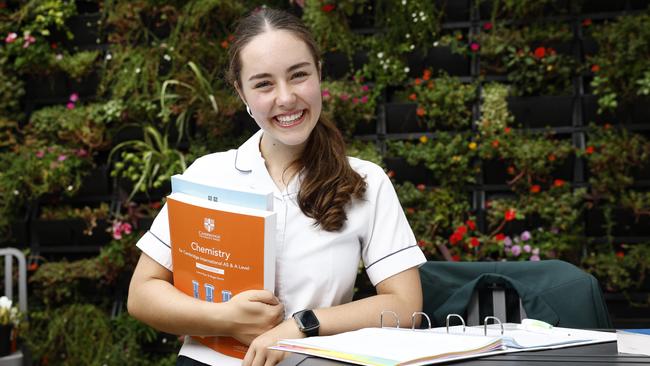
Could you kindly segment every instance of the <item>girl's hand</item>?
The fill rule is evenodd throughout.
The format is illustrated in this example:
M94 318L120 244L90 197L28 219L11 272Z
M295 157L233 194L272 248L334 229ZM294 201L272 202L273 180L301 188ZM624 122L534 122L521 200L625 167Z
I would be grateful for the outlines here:
M279 301L271 292L264 290L249 290L240 293L232 297L227 303L233 312L228 315L233 324L232 329L232 336L239 341L247 345L251 343L255 338L279 324L284 319L284 307Z
M281 323L274 328L262 334L252 341L242 363L242 366L274 366L288 356L288 352L269 350L268 347L276 345L279 340L286 339L304 338L305 336L298 328L294 320L290 318Z

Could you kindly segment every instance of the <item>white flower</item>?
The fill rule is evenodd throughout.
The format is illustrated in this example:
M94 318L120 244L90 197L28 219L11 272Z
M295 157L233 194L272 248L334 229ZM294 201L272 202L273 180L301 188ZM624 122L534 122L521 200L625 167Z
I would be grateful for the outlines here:
M404 36L408 39L411 37L409 33L408 33Z
M106 60L111 60L112 58L112 56L109 52L105 57Z
M141 71L141 67L140 69L139 67L135 69L135 73L139 74Z
M171 60L171 56L167 54L166 53L163 57L166 61L170 61Z
M424 12L422 11L420 11L419 14L420 17L424 16Z
M381 59L382 57L383 59L383 54L384 56L383 52L379 52L378 54L377 52L377 57Z
M0 309L10 309L12 306L12 300L10 300L7 296L4 296L0 297Z
M433 41L433 46L436 47L440 44L438 43L440 42L436 41L434 43Z
M412 51L415 47L415 45L413 44L412 45L411 43L410 48Z
M17 190L15 190L14 189L13 194L17 196L18 195L21 193Z
M407 4L407 0L402 0L402 5L406 5Z
M404 70L405 74L406 73L410 72L410 68L409 67L405 67Z

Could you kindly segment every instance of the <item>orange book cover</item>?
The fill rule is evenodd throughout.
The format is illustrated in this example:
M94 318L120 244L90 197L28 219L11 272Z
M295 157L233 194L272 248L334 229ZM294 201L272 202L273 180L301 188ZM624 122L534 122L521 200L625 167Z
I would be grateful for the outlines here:
M274 244L276 216L274 212L215 202L181 193L172 193L167 199L172 255L173 276L174 286L186 294L202 300L216 302L228 301L231 297L240 292L251 289L261 289L274 290L275 268L275 253ZM243 359L248 347L231 337L195 337L199 342L223 354Z

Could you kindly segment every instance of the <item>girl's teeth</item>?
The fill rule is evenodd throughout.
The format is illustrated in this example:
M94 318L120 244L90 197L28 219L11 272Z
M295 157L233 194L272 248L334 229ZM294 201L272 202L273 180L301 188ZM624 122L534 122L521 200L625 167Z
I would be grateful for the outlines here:
M288 123L292 122L302 117L302 115L304 111L301 111L301 112L286 116L278 116L277 119L279 122Z

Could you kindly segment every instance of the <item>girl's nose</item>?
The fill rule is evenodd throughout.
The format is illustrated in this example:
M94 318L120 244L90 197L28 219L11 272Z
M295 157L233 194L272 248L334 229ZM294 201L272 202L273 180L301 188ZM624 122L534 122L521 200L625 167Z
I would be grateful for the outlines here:
M283 83L278 85L277 91L276 102L279 106L290 108L295 104L296 100L296 96L291 86Z

